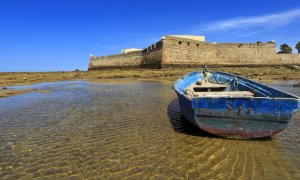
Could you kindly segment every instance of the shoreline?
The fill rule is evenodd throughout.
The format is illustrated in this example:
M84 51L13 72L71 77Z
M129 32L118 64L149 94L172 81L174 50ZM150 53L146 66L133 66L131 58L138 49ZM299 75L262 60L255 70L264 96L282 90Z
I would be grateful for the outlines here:
M93 71L89 71L47 72L0 72L0 87L19 85L27 85L46 82L50 82L70 80L78 80L78 79L90 81L95 82L103 80L126 79L143 80L166 81L174 81L181 77L189 72L196 71L201 71L203 68L166 68L164 69L132 69L128 70L124 69L112 69ZM300 80L300 67L296 69L291 67L276 66L274 67L233 67L213 68L209 68L210 71L220 71L238 75L244 77L257 81L272 80Z
M8 97L18 95L25 94L31 92L47 93L48 93L52 92L48 90L40 90L29 88L24 88L26 89L21 89L17 90L13 89L3 90L0 91L0 99L6 97Z
M7 86L15 86L37 84L39 83L50 82L64 81L81 80L92 82L101 82L105 81L112 82L149 81L160 82L175 82L179 78L189 72L202 70L202 68L166 68L164 69L132 69L128 70L122 69L112 69L93 71L81 71L59 72L6 72L0 73L0 98L5 97L22 94L29 92L38 91L35 89L21 89L23 90L8 89ZM233 67L213 68L209 68L210 71L220 71L235 74L262 83L270 83L278 80L283 81L295 80L295 86L299 86L300 78L300 70L297 68L277 66L274 67Z

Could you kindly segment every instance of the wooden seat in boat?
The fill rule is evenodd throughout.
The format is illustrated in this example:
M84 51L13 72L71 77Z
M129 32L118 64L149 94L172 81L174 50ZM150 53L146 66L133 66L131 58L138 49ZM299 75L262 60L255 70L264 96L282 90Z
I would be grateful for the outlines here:
M218 84L202 81L198 81L197 83L193 84L192 84L185 89L184 92L189 97L210 97L217 98L221 97L230 98L251 97L254 97L254 94L252 92L248 91L226 91L227 86L223 84Z
M227 86L218 84L211 83L205 82L201 82L198 84L193 84L186 89L190 89L195 92L212 92L223 91L225 90Z
M232 97L236 98L243 97L254 97L254 94L252 92L248 91L222 91L220 92L195 92L193 93L195 97Z

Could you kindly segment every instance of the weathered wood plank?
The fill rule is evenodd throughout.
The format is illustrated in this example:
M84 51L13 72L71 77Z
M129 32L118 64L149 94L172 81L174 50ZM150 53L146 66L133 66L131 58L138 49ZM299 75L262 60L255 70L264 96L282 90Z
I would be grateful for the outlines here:
M254 97L254 94L252 92L248 91L224 91L220 92L194 92L194 96L199 97Z

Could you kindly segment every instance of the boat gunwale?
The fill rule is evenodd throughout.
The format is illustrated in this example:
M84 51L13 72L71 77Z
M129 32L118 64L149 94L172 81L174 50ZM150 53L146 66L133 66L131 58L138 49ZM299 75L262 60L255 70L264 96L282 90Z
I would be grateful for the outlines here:
M248 81L263 85L264 86L274 89L278 91L289 95L295 97L293 98L282 98L285 99L295 99L299 100L299 97L295 95L285 91L279 89L274 87L269 86L265 84L256 82L252 80L241 76L235 75L228 73L216 71L215 73L223 74L229 76L233 75L234 76L239 78L244 79ZM254 97L257 98L259 97Z
M176 86L179 82L184 80L187 77L193 74L200 74L202 73L198 71L194 71L187 74L176 80L175 84L173 85L173 89L175 90L177 94L179 94L183 96L187 99L191 101L193 99L198 99L203 98L207 99L208 98L212 98L217 99L217 98L236 99L257 99L276 100L297 100L299 103L299 97L288 92L278 89L274 87L271 87L262 83L258 83L254 81L247 78L232 74L223 72L215 71L217 72L212 72L210 73L215 73L222 74L228 76L237 77L240 79L248 81L247 83L259 84L275 90L293 97L286 97L288 98L282 97L242 97L193 97L189 98L184 92L177 89Z

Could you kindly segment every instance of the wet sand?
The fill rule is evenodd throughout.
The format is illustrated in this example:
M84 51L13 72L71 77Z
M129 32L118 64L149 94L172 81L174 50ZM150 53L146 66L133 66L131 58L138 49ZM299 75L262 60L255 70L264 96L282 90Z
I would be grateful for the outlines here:
M47 82L63 81L72 80L84 80L92 82L115 81L122 81L122 82L135 80L142 81L169 81L173 82L182 76L189 72L203 70L200 68L168 68L164 69L108 69L96 71L65 72L36 72L28 73L24 72L16 73L0 73L0 98L24 93L32 91L33 90L8 90L2 89L7 86L18 85L26 85ZM287 67L254 67L250 68L244 67L228 67L224 68L210 68L211 71L220 71L227 72L235 74L249 78L259 82L271 82L275 80L295 80L295 85L297 85L300 80L300 70L298 69Z
M186 179L300 179L300 160L298 156L300 152L300 128L299 113L295 114L289 127L285 130L269 139L251 140L233 140L216 137L194 128L188 124L182 123L183 118L179 110L176 96L171 87L174 82L160 82L92 83L84 81L45 83L26 87L41 90L49 89L51 93L40 93L34 92L0 99L0 179L60 179L64 178L75 179ZM300 95L300 88L286 84L275 87Z
M48 93L51 91L45 90L40 90L28 88L24 88L26 89L7 89L0 91L0 98L11 96L18 95L30 92L35 92Z

